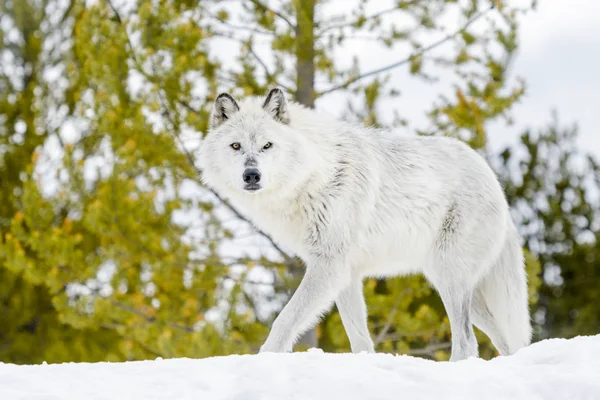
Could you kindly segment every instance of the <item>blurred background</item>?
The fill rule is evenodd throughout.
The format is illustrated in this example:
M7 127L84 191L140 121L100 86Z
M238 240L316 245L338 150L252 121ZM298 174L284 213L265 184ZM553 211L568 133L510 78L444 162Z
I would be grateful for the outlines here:
M373 0L0 0L0 361L22 364L75 361L117 361L177 357L197 357L256 352L268 333L269 326L303 276L302 262L249 224L232 206L202 185L196 165L196 151L205 131L212 101L219 92L228 91L238 97L261 94L278 85L291 99L337 116L395 130L400 135L446 135L461 138L487 158L501 179L523 238L535 339L600 334L600 231L599 175L600 137L597 124L600 60L600 3L591 0L559 1L459 0L403 1ZM443 360L449 359L450 327L439 297L421 276L385 280L365 280L370 329L377 350ZM348 352L350 347L336 308L296 346L299 351L315 345L329 352ZM482 358L498 355L485 336L477 332Z

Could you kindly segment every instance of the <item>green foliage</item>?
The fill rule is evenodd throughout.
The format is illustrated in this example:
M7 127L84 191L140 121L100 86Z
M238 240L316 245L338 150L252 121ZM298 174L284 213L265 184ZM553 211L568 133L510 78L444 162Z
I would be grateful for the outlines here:
M518 11L497 1L495 11L482 3L400 1L391 9L368 15L363 2L350 16L329 16L321 11L326 1L282 1L276 9L259 0L244 1L236 10L217 2L138 0L133 8L120 9L107 0L95 2L42 0L0 2L0 7L17 39L0 29L0 52L12 54L13 66L0 66L0 316L0 360L19 363L145 359L156 357L199 357L256 351L266 336L271 316L262 312L266 305L285 302L298 282L298 261L279 249L255 258L225 255L222 246L234 243L239 233L225 222L238 212L203 186L193 163L196 138L206 131L211 102L220 90L229 89L239 96L265 93L270 86L279 85L307 106L327 94L342 90L361 105L350 103L349 114L369 124L386 126L376 108L382 97L399 95L385 73L403 66L417 79L433 80L437 73L450 72L456 77L455 100L444 97L427 112L433 130L421 133L459 136L475 147L486 146L487 125L501 117L509 120L509 111L524 92L524 83L509 79L506 70L518 47ZM447 360L449 344L449 325L437 293L420 276L381 281L366 280L365 291L370 311L369 325L379 350ZM362 71L359 64L343 65L333 56L336 47L366 38L386 49L404 45L411 49L404 59L375 71ZM316 330L320 346L328 351L350 350L337 312L330 313ZM526 252L532 305L536 304L539 271L558 259L537 251ZM445 12L459 12L462 24L437 42L424 41L422 33L437 34ZM225 42L238 46L233 61L222 61L219 45ZM273 277L273 283L252 280L249 273L259 269ZM433 56L432 50L449 41L455 46L444 56ZM486 358L495 354L485 337L480 335L481 351ZM596 257L589 246L576 247L580 258ZM416 23L409 26L398 26L390 17L403 16ZM527 195L514 188L512 204ZM550 302L550 293L543 285L540 300ZM547 313L566 312L546 304ZM469 29L476 20L487 29ZM591 306L582 315L595 312Z

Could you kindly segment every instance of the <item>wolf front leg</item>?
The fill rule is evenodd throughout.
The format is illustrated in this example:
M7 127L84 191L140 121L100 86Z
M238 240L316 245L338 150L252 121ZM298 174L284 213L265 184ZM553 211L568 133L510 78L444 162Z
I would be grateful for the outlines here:
M352 353L359 353L365 351L370 353L374 353L374 346L367 325L367 311L364 297L362 280L358 278L353 278L351 284L342 291L336 300L336 304L351 345Z
M324 313L328 311L342 290L350 284L350 269L340 260L331 261L321 258L309 264L301 283L288 303L280 313L274 322L268 337L259 352L291 352L294 344L300 335L313 326Z

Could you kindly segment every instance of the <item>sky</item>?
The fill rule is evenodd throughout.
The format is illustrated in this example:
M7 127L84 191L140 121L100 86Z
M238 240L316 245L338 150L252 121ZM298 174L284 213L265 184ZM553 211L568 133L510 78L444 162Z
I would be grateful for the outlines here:
M540 126L550 119L550 110L556 108L561 121L566 124L577 122L580 128L579 144L583 150L590 151L600 158L600 129L594 118L600 110L600 25L597 20L600 16L600 2L596 0L540 0L537 11L529 15L522 21L521 48L514 67L514 72L525 79L528 87L526 95L520 104L516 106L514 114L519 126Z
M551 119L551 111L556 110L562 124L578 123L580 130L579 144L581 149L591 152L600 158L600 130L594 120L595 113L600 112L600 39L600 1L594 0L539 0L536 10L521 18L520 49L510 74L525 79L527 87L525 96L513 109L512 115L516 122L514 126L495 125L491 128L489 137L491 148L497 150L515 142L525 127L537 128L545 126ZM390 85L402 90L402 98L384 101L382 105L382 112L399 107L404 115L418 121L439 91L438 84L424 84L409 76L406 67L391 72ZM354 43L350 52L359 55L364 71L402 59L404 55L383 53L368 43ZM335 109L342 101L343 93L321 99L317 105L327 110ZM387 8L393 1L380 0L371 4L374 12ZM334 2L337 8L351 3L338 0Z

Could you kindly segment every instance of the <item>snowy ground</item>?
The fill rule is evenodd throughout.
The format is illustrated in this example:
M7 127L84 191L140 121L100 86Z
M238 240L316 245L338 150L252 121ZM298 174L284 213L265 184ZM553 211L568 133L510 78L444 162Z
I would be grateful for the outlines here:
M580 337L570 340L554 339L536 343L510 357L500 357L490 361L471 359L457 363L435 362L406 356L378 355L326 354L315 350L304 353L286 354L271 354L219 357L198 360L178 359L123 363L67 364L20 366L0 363L0 400L128 400L139 399L198 400L229 399L233 400L302 399L352 400L378 399L504 399L517 400L558 399L600 399L600 335L592 337Z

